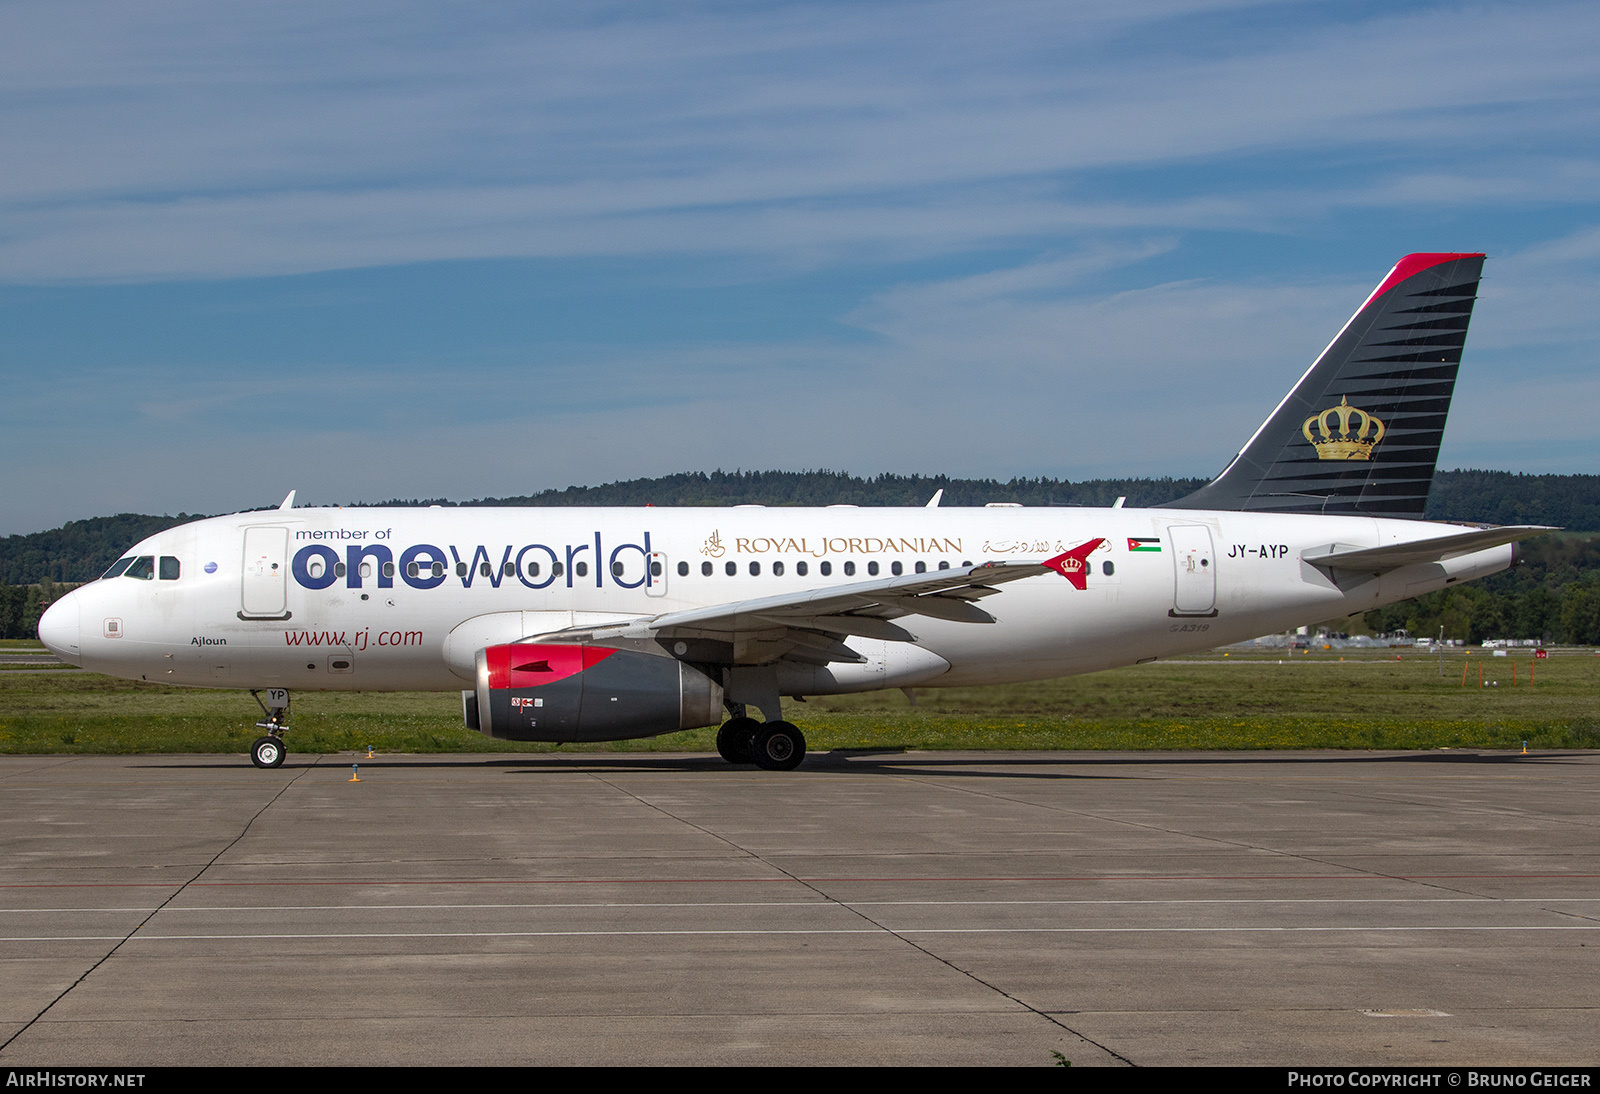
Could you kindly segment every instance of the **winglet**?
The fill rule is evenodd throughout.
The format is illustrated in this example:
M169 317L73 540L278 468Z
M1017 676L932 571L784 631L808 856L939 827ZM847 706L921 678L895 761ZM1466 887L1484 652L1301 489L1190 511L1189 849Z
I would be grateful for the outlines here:
M1076 589L1086 590L1088 568L1087 556L1106 541L1102 538L1096 538L1066 552L1047 560L1043 564L1067 579Z
M930 508L939 507L944 489L940 488L935 493L929 502L924 506Z
M296 491L291 489L278 508L280 510L289 510L293 508Z

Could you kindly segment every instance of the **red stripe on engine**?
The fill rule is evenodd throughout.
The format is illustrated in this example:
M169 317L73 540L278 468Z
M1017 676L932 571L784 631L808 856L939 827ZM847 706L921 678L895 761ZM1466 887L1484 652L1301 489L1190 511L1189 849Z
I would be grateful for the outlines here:
M489 668L491 688L525 688L542 686L583 672L617 652L615 648L546 643L517 643L489 648L486 653Z
M510 646L495 646L487 648L485 652L489 678L489 688L494 689L502 689L508 686L510 659Z

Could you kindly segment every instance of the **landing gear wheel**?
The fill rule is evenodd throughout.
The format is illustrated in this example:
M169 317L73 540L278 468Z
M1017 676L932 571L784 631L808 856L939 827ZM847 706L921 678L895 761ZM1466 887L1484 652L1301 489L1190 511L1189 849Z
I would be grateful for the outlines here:
M722 725L717 736L717 749L722 758L731 763L740 764L753 762L752 743L755 732L761 728L761 723L749 717L735 717Z
M757 730L752 741L753 761L761 768L769 770L792 770L798 766L805 756L806 746L803 734L797 726L784 721L763 723Z
M251 749L251 757L253 764L259 768L276 768L282 765L286 756L286 749L281 739L273 736L266 736L256 740Z

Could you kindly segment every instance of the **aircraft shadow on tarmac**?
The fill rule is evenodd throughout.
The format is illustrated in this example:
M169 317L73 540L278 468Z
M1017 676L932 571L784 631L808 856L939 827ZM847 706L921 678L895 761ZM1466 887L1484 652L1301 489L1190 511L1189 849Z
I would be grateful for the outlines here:
M1583 753L1539 753L1443 751L1374 754L1321 752L1311 755L1284 752L1216 753L1193 754L1169 753L1094 755L1073 752L1050 756L996 753L952 755L891 749L859 749L816 753L806 759L799 771L929 775L944 777L1059 779L1136 779L1156 777L1151 774L1112 774L1104 768L1311 766L1340 764L1516 765L1584 762ZM352 760L362 769L376 773L385 769L426 770L506 769L510 773L544 773L557 771L676 772L751 772L755 765L731 765L715 755L658 753L646 754L544 753L539 755L491 758L394 756ZM342 767L350 758L346 756L287 761L279 771ZM217 764L167 763L137 766L175 770L217 770ZM249 760L242 757L239 766L250 768Z

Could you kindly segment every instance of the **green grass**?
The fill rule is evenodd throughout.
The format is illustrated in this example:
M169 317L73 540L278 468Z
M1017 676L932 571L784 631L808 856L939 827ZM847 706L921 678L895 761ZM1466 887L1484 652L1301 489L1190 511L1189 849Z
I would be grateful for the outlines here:
M1062 680L982 688L918 689L914 708L899 690L786 703L785 715L805 728L811 750L878 748L915 749L1085 749L1089 750L1346 748L1371 749L1494 748L1600 748L1600 659L1591 651L1558 651L1534 667L1535 686L1527 687L1528 653L1501 659L1476 652L1446 656L1442 678L1437 658L1421 654L1392 655L1318 652L1308 655L1211 654ZM244 752L256 736L257 706L244 692L169 688L89 674L7 674L0 674L0 753L111 753ZM373 748L381 752L543 752L558 746L493 741L461 726L459 695L452 693L301 693L296 693L288 743L298 753L328 753ZM711 751L716 731L704 728L642 741L563 747L618 751ZM1486 678L1500 687L1476 687L1480 660ZM1469 686L1461 687L1463 663L1469 664ZM1513 660L1519 686L1510 686Z

